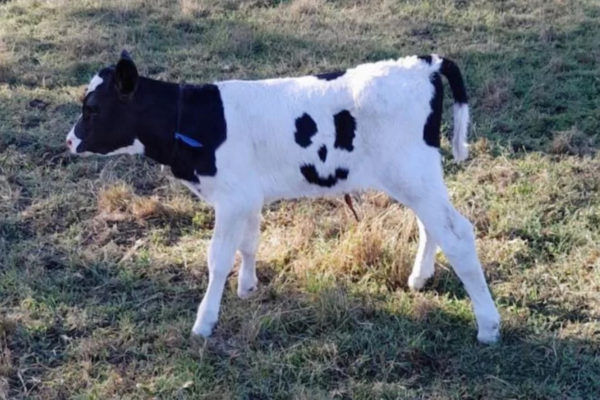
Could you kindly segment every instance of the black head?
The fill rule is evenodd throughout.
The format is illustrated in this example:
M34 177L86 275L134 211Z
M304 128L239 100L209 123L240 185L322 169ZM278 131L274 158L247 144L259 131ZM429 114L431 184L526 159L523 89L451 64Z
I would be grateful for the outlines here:
M136 128L139 124L139 117L136 111L136 105L139 101L136 97L138 86L140 80L135 63L124 49L117 65L105 68L93 77L86 91L82 106L82 114L67 136L66 143L72 154L87 154L92 153L108 155L113 154L128 153L132 154L144 152L144 146L136 135Z

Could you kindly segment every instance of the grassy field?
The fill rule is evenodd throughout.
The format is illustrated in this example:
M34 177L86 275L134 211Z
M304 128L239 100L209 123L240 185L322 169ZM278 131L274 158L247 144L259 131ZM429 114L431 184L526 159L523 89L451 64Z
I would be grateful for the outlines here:
M258 0L106 0L1 0L0 5L0 399L415 399L599 399L600 395L600 158L600 5L597 1L541 0L526 1ZM64 138L79 112L79 100L90 77L101 67L115 62L122 47L131 51L142 73L158 79L189 82L296 75L342 69L362 62L413 54L443 53L463 68L472 102L471 159L462 165L446 162L446 178L456 206L475 223L481 260L503 318L502 342L492 347L478 344L469 300L442 253L437 256L435 276L422 293L410 293L405 285L416 250L417 230L412 213L379 193L358 194L355 204L362 219L357 223L341 199L282 202L265 207L258 270L261 290L247 302L235 296L235 276L230 279L215 335L206 341L193 341L188 336L207 281L206 250L214 219L213 213L150 160L130 157L76 159L64 154ZM443 129L448 134L450 115L447 109ZM441 151L448 157L448 142Z

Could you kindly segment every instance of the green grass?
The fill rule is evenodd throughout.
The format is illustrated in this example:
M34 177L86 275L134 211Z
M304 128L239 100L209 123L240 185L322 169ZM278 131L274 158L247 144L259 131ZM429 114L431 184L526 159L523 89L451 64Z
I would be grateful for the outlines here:
M598 399L600 394L600 158L597 154L600 128L600 5L593 1L416 1L306 0L54 1L0 0L0 399L204 398L209 399L413 399ZM340 199L284 202L265 207L258 270L261 289L255 298L244 302L235 296L235 276L229 282L215 335L206 341L190 340L188 334L207 281L205 251L215 215L151 161L131 157L76 159L64 154L63 140L79 112L79 98L91 76L101 67L114 62L122 47L130 50L144 74L164 80L199 82L232 78L258 78L330 71L373 60L411 54L441 53L456 60L464 71L472 105L472 157L465 165L446 164L447 181L455 204L475 224L481 261L504 320L502 343L491 347L478 344L469 300L444 257L438 254L436 275L421 294L408 292L406 282L416 249L416 225L411 213L380 194L364 193L355 202L362 219L357 224Z

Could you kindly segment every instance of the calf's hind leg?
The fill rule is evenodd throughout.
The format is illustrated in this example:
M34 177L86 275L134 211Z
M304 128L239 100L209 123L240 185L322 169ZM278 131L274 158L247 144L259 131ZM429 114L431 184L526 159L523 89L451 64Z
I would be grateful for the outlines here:
M478 326L478 341L485 343L495 343L499 338L500 317L493 301L476 252L475 239L471 223L452 206L449 201L438 201L435 205L427 204L414 209L421 217L434 238L440 245L462 283L471 299Z
M420 219L417 218L419 233L419 240L417 253L411 274L408 279L408 286L414 290L420 290L425 284L427 280L433 276L434 272L434 259L437 246L423 224Z
M485 343L495 343L499 338L500 317L491 296L476 252L475 239L471 223L456 210L449 201L447 191L442 179L441 168L434 168L429 171L422 167L421 172L430 172L426 178L422 176L401 180L405 184L399 185L386 185L390 195L413 209L422 223L428 235L434 243L438 243L453 267L471 299L478 326L478 341ZM415 182L427 182L420 185Z

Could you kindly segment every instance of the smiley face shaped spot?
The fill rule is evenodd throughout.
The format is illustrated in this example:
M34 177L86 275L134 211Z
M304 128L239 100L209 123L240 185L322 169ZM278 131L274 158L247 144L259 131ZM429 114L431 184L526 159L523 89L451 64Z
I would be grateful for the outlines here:
M350 152L354 149L353 142L355 135L356 123L354 118L348 110L343 110L333 116L335 129L335 138L334 147L345 151ZM339 167L335 168L334 173L322 174L317 170L315 164L309 163L305 163L300 166L300 171L307 182L320 186L329 188L334 186L341 180L346 180L349 174L349 170L344 167ZM317 124L309 114L305 112L300 117L296 118L295 123L296 130L294 136L296 143L303 148L308 149L313 143L312 137L318 133ZM326 144L322 144L318 149L317 154L322 163L326 163L328 154L328 149Z

